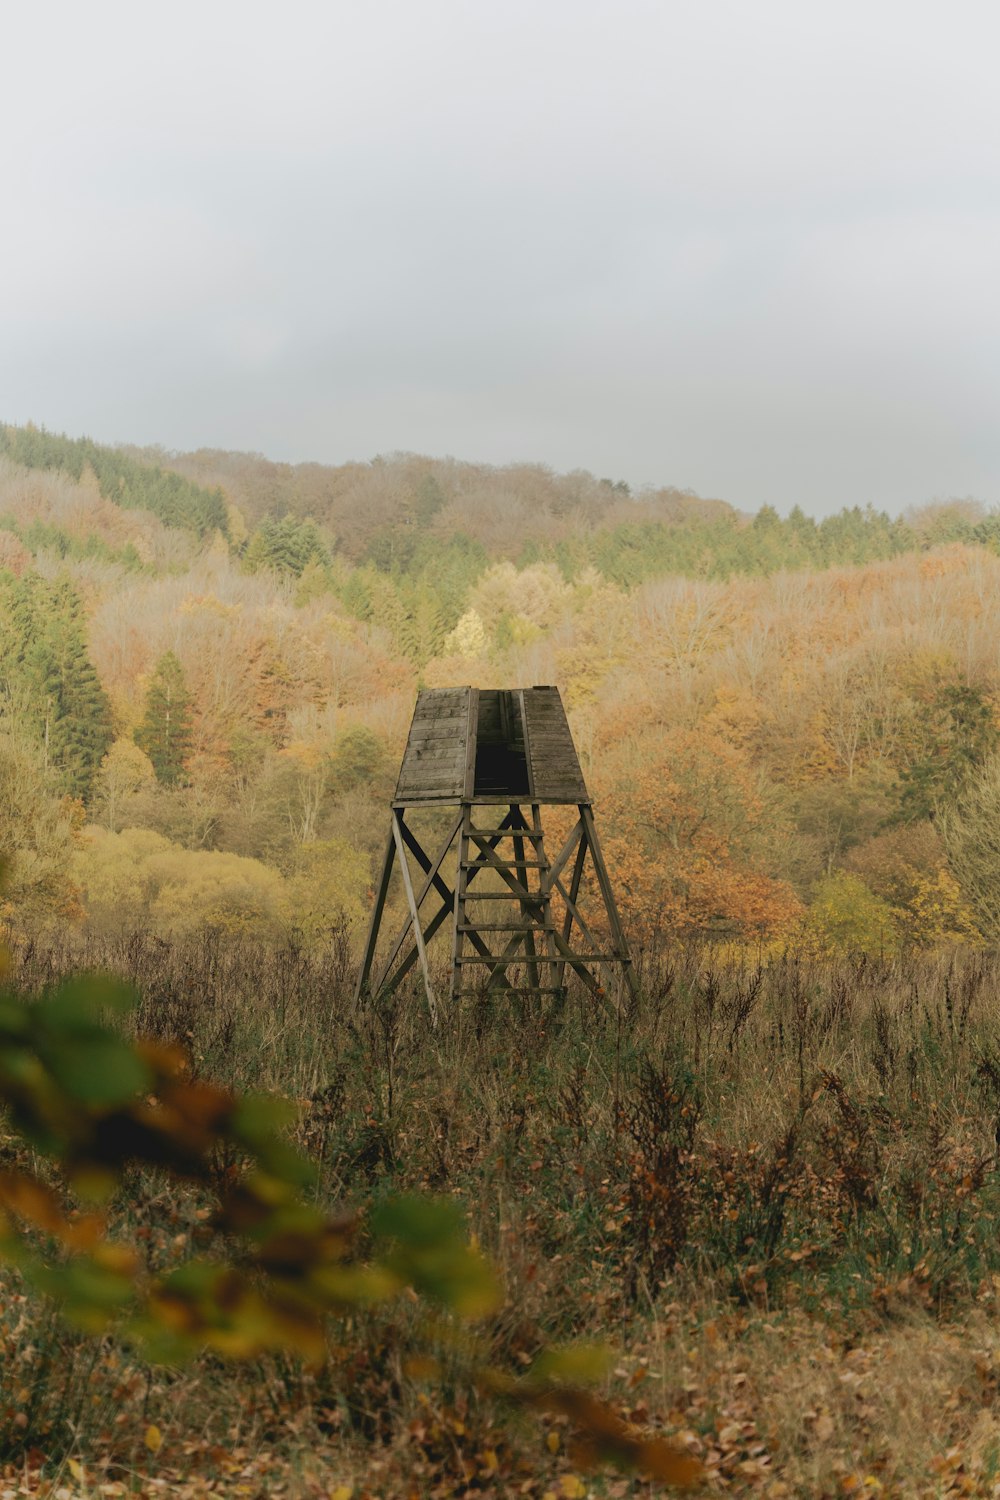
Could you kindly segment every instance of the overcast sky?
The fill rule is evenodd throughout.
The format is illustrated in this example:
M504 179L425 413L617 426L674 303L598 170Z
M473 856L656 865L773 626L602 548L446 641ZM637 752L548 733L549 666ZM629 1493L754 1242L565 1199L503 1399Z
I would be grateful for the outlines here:
M497 463L526 459L644 483L685 485L751 509L765 502L819 512L866 501L895 510L939 496L971 494L1000 505L1000 9L993 0L755 0L174 0L161 6L114 0L24 0L4 6L0 100L0 417L113 441L250 449L280 458L339 462L402 449Z

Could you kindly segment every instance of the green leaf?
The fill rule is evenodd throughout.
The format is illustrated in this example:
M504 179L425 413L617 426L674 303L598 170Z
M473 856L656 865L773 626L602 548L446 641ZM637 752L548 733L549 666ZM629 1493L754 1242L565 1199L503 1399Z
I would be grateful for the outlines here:
M396 1243L384 1262L388 1269L417 1291L465 1318L486 1316L498 1306L502 1298L496 1275L486 1259L467 1244L463 1213L457 1204L449 1200L402 1196L385 1201L372 1212L372 1226L376 1235L392 1239Z
M464 1218L461 1209L453 1201L408 1195L391 1198L378 1205L372 1212L371 1221L373 1232L378 1236L394 1239L404 1246L414 1249L427 1249L438 1248L458 1242L464 1244L465 1238Z
M410 1279L415 1289L439 1302L462 1318L475 1319L485 1317L497 1310L503 1300L498 1278L487 1260L467 1245L444 1251L424 1255L410 1261Z
M598 1344L580 1344L546 1351L538 1358L527 1378L532 1384L547 1385L587 1386L598 1383L606 1377L612 1364L612 1353L606 1346Z
M283 1138L283 1132L296 1122L299 1112L295 1105L279 1096L251 1095L238 1101L231 1115L229 1127L235 1140L248 1148L265 1171L282 1182L307 1187L316 1181L317 1166Z
M5 1043L9 1037L22 1038L29 1030L29 1011L25 1005L12 997L4 995L0 997L0 1031Z
M251 1094L239 1099L232 1113L231 1127L235 1135L249 1144L257 1144L278 1135L296 1123L299 1111L292 1102L278 1096L259 1094Z
M36 1018L51 1030L72 1030L100 1028L107 1012L117 1015L124 1015L134 1008L138 998L136 991L130 986L110 976L94 974L73 977L65 982L53 993L40 1000L34 1008Z
M135 1298L135 1287L130 1277L86 1259L78 1259L64 1266L38 1266L30 1277L40 1290L64 1303L68 1314L89 1324L95 1318L103 1320L111 1313L129 1304Z
M98 1033L50 1040L39 1047L40 1054L55 1081L78 1103L97 1108L111 1108L128 1102L154 1084L152 1070L123 1040L108 1033Z
M398 1293L403 1288L400 1279L387 1268L380 1266L346 1266L337 1265L320 1267L310 1272L308 1286L316 1290L324 1299L350 1306L357 1305L373 1305Z

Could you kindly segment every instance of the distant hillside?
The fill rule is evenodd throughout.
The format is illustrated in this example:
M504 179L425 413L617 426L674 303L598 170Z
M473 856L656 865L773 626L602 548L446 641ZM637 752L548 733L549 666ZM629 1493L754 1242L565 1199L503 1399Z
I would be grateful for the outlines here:
M86 438L72 439L31 425L23 427L0 424L0 454L28 469L60 471L79 481L87 471L93 474L102 496L121 508L148 510L166 525L184 528L203 535L214 530L228 532L228 520L224 501L219 488L208 490L152 462L139 462L121 449L99 445Z
M995 827L991 788L1000 787L1000 521L968 500L926 507L899 520L856 505L820 522L763 508L754 517L676 489L635 496L613 482L522 465L502 469L401 455L338 468L280 465L252 455L121 449L12 426L0 427L0 850L10 857L7 916L22 923L69 919L103 929L296 931L319 944L342 917L360 922L416 687L557 682L564 691L628 917L648 931L781 943L793 931L833 946L946 943L1000 931L980 893L1000 887L1000 867L977 887L971 862L979 832ZM963 808L968 847L944 842Z
M299 575L310 562L337 560L398 577L422 575L431 561L449 571L448 555L460 555L464 573L504 559L523 567L535 561L554 561L567 578L589 566L627 588L663 575L715 578L877 561L952 540L995 546L1000 542L1000 521L971 502L948 502L894 520L870 507L853 506L816 523L798 508L782 519L768 506L752 517L725 502L669 486L632 495L627 485L579 471L559 475L540 465L488 466L402 453L339 466L276 463L260 455L213 450L171 454L161 448L108 447L35 428L0 425L0 456L31 472L46 472L85 484L89 475L101 497L119 509L142 510L169 527L207 538L217 534L254 569L267 564ZM24 517L9 512L7 529L20 531ZM26 546L45 545L45 536L37 530Z
M460 532L484 546L491 556L516 557L526 543L554 544L580 531L613 526L624 520L672 522L736 515L724 501L704 500L690 492L668 487L633 498L626 485L579 471L561 475L542 466L525 464L496 467L402 453L378 457L370 462L334 466L276 463L259 455L210 450L174 455L158 449L127 449L136 459L171 469L204 487L221 488L253 527L266 515L310 517L328 529L345 555L355 560L364 557L380 534L402 524L426 528L441 536Z

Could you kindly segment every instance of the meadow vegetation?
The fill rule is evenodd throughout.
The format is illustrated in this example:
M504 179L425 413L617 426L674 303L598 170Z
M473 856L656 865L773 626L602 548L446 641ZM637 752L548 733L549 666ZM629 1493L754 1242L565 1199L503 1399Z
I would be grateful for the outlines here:
M666 1435L704 1463L711 1491L771 1495L993 1495L1000 1478L1000 1371L997 1129L1000 1125L1000 999L995 966L974 955L725 962L699 945L644 961L640 997L597 1009L583 990L546 1009L487 996L466 1004L435 1034L416 991L355 1011L346 948L323 953L215 938L174 946L136 935L127 940L90 939L83 958L138 985L143 1000L128 1027L190 1050L196 1073L242 1090L272 1089L298 1102L297 1143L317 1168L312 1200L323 1211L373 1210L402 1192L446 1196L500 1274L504 1300L477 1325L475 1357L512 1376L532 1368L540 1351L601 1339L613 1352L597 1390L634 1429ZM646 1493L646 1480L584 1470L568 1417L553 1412L512 1425L496 1395L468 1381L469 1345L403 1299L389 1317L355 1312L331 1323L329 1359L320 1365L268 1350L233 1367L212 1354L162 1369L124 1336L69 1334L55 1311L5 1273L3 1472L89 1494L164 1486L176 1493L620 1495ZM140 1247L151 1272L166 1274L205 1244L205 1196L146 1170L132 1172L112 1209L113 1233ZM52 992L81 953L27 942L14 950L13 985L26 996ZM8 1134L6 1168L23 1158Z

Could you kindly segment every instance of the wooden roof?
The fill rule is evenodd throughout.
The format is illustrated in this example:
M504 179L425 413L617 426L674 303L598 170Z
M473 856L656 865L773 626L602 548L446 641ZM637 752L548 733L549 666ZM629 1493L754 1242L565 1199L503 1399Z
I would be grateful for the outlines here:
M396 805L456 803L464 801L485 803L537 802L550 804L590 802L558 689L547 685L509 690L458 688L421 690L418 696L395 796Z

